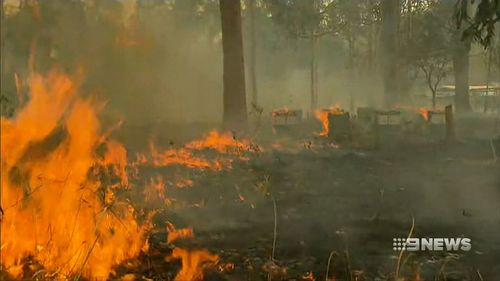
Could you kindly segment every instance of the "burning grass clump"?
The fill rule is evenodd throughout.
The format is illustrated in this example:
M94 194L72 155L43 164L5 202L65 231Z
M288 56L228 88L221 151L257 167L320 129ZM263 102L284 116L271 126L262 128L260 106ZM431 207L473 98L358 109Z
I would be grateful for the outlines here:
M118 200L114 193L129 184L125 171L126 164L126 150L117 142L109 139L102 133L97 115L101 105L92 100L84 100L77 96L77 87L71 77L55 70L45 76L35 73L29 77L30 99L12 118L1 118L1 161L2 205L4 213L2 217L1 258L2 267L14 278L31 278L25 275L26 258L32 259L37 266L32 266L31 271L36 271L52 278L86 277L92 279L106 279L113 274L113 267L136 256L147 247L146 237L150 224L137 222L135 209L125 201ZM46 147L49 136L57 130L64 131L59 139L53 142L50 149L45 149L36 155L29 149L38 143L40 148ZM104 155L97 154L97 148L102 145L107 146ZM103 181L102 171L108 172L108 181ZM15 180L13 174L19 175ZM112 178L119 179L113 182Z

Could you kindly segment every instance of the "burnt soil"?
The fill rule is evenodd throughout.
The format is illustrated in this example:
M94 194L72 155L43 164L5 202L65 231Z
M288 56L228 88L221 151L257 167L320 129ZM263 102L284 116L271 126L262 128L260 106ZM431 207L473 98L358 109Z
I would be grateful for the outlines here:
M446 141L439 137L401 137L384 139L371 147L356 146L349 142L336 146L327 139L314 137L296 130L270 133L258 140L265 150L247 161L234 161L232 169L220 171L196 171L175 167L151 170L150 174L160 173L166 177L176 174L186 175L194 181L191 188L169 190L168 195L183 203L161 208L155 219L156 229L150 238L152 250L129 267L119 270L120 274L130 272L157 280L172 280L180 264L165 261L173 246L165 244L165 220L170 221L179 227L194 226L196 237L187 241L175 242L176 246L195 249L205 248L221 257L221 265L232 263L235 267L228 270L212 269L206 273L205 280L267 280L269 271L273 272L273 280L307 280L304 275L311 271L317 280L324 280L328 260L331 252L330 277L335 276L336 280L394 280L399 252L392 249L392 238L408 236L414 218L413 237L467 237L472 239L472 250L468 252L426 252L404 253L399 276L416 281L417 271L424 280L500 280L500 165L492 161L490 138L470 130L456 140ZM276 207L277 234L273 270L269 270L273 242L274 216L274 200ZM167 132L156 136L160 141L174 143ZM280 141L280 148L272 148L271 143Z

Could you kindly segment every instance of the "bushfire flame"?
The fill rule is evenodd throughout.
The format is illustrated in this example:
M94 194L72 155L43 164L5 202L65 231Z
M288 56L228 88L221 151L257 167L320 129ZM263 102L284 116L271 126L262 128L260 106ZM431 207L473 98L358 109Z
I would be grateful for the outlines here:
M143 195L145 196L145 201L149 203L154 203L160 200L166 206L170 206L172 203L172 199L166 196L166 187L165 182L162 176L158 175L151 178L146 182L145 187L143 191Z
M177 274L174 280L177 281L202 281L204 276L204 272L205 270L214 266L219 262L219 257L213 254L206 250L192 250L192 251L180 248L174 248L171 256L167 259L180 259L182 263L181 270Z
M212 130L203 138L199 140L195 140L185 145L185 147L189 149L198 150L210 149L215 150L221 153L238 154L245 150L249 150L251 146L251 142L245 139L238 140L228 132L220 133L216 130Z
M339 105L334 105L327 110L321 109L316 109L314 112L315 118L321 122L322 126L322 130L318 135L322 137L325 137L329 135L329 115L332 114L343 114L344 112L340 107Z
M162 150L158 149L154 143L150 142L150 147L153 165L159 167L174 165L178 165L185 166L191 168L221 170L224 167L220 161L216 160L211 161L200 156L194 156L190 149L182 148L177 149L173 148L170 148Z
M263 151L260 147L246 139L238 140L229 133L221 133L215 130L212 130L202 138L198 140L194 140L179 148L174 148L160 149L150 140L150 149L153 166L158 167L173 165L181 165L189 168L208 169L219 171L225 168L231 168L231 164L235 158L245 161L250 159L244 155L250 152L254 154ZM206 156L199 153L206 150L211 150L221 153L214 159L210 159Z
M421 107L423 108L419 108L419 112L422 117L425 121L429 121L430 117L430 113L429 109L425 108Z
M187 238L192 238L194 235L193 229L192 227L177 229L172 223L168 222L167 223L166 225L167 229L167 243L171 243L178 239Z
M233 159L248 160L245 154L261 152L261 148L244 139L238 140L230 133L210 132L200 139L192 141L180 148L158 149L151 141L149 154L136 154L136 160L128 163L127 149L119 142L109 138L109 133L101 130L98 114L102 105L90 99L86 100L78 97L75 83L70 76L55 70L46 75L32 74L26 85L28 99L12 118L1 118L1 174L2 202L1 265L13 278L23 278L27 259L33 260L36 265L32 270L42 269L46 277L60 279L82 276L89 279L105 280L114 274L113 268L128 259L134 258L143 250L148 250L147 235L151 227L151 216L142 224L137 221L134 207L120 200L115 191L120 188L128 188L130 177L137 178L140 166L151 165L158 167L173 165L181 165L190 168L220 170L231 167ZM191 281L202 280L205 270L216 265L220 258L206 250L188 250L175 247L169 259L181 259L182 267L174 280L181 281ZM146 201L161 199L166 206L171 205L172 200L166 196L166 181L159 175L145 182L144 193ZM192 227L177 229L171 224L167 224L167 242L171 243L179 238L190 238L194 235ZM193 185L192 179L177 178L171 184L179 189ZM19 85L24 82L16 78Z
M15 278L22 278L24 258L31 258L47 272L59 278L81 275L91 279L107 279L113 271L114 266L137 255L147 245L145 237L150 224L140 225L135 218L134 209L129 205L114 199L113 190L120 185L127 185L128 180L124 171L126 164L126 151L118 142L102 139L96 108L100 107L91 100L83 100L76 95L77 88L70 76L52 70L48 75L32 74L28 82L30 98L12 119L1 118L1 180L3 216L1 222L1 264ZM119 184L110 186L103 183L92 172L99 168L113 172L119 179ZM96 151L103 144L107 150L101 157Z

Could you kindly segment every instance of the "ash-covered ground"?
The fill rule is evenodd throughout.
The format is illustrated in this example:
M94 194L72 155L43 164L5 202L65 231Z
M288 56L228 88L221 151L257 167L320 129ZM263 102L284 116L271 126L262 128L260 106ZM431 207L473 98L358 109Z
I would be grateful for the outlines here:
M219 267L208 270L204 280L314 280L326 280L326 271L330 280L394 280L398 267L400 280L496 280L500 274L500 167L492 158L491 135L488 121L469 119L459 120L458 139L447 141L440 137L403 136L383 138L375 146L365 147L349 142L338 144L326 138L314 137L312 132L318 128L311 124L275 131L263 125L252 139L262 147L262 152L253 153L245 160L235 160L230 167L218 171L172 166L162 168L142 167L142 176L161 174L165 179L183 177L193 180L189 188L167 188L166 194L172 204L146 202L140 195L132 196L132 200L145 207L159 210L154 219L155 229L150 237L151 247L149 254L120 270L120 274L130 273L157 280L167 280L174 277L180 264L164 261L173 246L165 244L166 220L179 227L194 227L194 239L175 241L174 245L194 249L206 249L220 256ZM137 135L153 134L157 142L175 147L193 138L210 126L181 127L164 124L157 124L153 126L129 128L118 135L131 149L144 147L146 139L138 140ZM442 237L447 238L466 237L472 239L472 251L401 253L393 250L392 240L396 237L407 237L410 233L412 237ZM137 179L138 186L145 178Z

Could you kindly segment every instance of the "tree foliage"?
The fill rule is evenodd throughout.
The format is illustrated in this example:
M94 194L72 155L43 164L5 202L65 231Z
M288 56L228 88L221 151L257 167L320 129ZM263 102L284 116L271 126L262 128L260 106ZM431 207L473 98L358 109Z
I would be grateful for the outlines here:
M491 43L495 33L495 25L500 19L500 0L458 0L456 4L456 10L455 15L456 25L458 29L464 28L463 35L464 39L471 37L477 41L485 47L488 47ZM470 5L473 5L478 3L475 12L471 13L471 9Z

